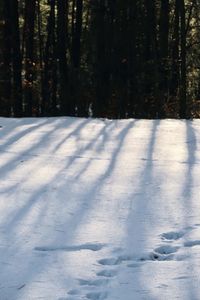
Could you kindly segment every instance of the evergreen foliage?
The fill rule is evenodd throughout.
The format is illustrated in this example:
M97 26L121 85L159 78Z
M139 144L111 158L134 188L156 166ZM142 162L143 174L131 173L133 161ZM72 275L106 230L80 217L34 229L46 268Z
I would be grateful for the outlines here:
M200 0L78 0L2 0L0 4L0 115L17 117L26 116L49 116L62 115L88 117L129 118L163 118L167 117L182 118L199 117L200 107Z

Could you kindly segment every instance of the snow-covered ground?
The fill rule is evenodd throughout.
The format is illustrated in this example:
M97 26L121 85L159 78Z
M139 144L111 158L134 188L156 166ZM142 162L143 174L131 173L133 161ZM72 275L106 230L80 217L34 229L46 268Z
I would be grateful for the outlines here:
M200 120L191 121L173 120L123 120L119 121L67 118L13 119L0 119L0 300L31 300L35 299L58 300L138 300L142 299L149 300L200 300Z

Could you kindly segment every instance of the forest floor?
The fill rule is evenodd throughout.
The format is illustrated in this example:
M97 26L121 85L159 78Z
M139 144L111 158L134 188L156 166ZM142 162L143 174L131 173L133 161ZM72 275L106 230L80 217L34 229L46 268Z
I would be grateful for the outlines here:
M142 299L149 300L200 300L200 120L189 121L179 120L99 120L71 118L8 119L0 117L0 300L31 300L35 299L58 300L138 300Z

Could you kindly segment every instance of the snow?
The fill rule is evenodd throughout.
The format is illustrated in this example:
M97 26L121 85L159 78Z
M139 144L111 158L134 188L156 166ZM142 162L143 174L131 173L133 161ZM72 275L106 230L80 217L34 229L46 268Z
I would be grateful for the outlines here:
M35 299L58 300L143 300L166 300L170 299L193 300L200 299L200 167L200 120L189 121L181 120L102 120L74 118L38 118L10 119L0 118L0 279L0 300L31 300Z

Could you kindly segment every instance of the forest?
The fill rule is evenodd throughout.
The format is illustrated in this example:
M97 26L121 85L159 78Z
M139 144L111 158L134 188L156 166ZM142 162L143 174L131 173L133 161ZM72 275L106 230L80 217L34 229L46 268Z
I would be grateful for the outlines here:
M200 116L200 0L1 0L0 5L0 116L13 117L61 116L121 118L196 118Z

